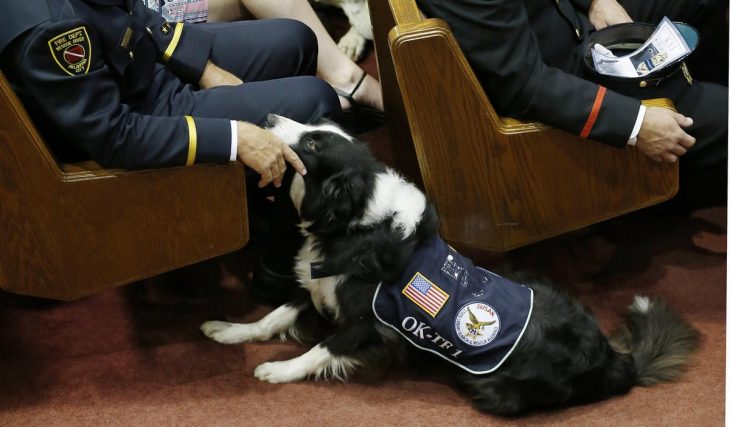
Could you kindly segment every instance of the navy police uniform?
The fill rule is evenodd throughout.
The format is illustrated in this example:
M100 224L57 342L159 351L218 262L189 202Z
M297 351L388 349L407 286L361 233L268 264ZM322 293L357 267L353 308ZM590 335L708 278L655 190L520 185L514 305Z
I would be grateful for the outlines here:
M0 49L3 71L57 155L64 162L89 157L108 167L143 168L230 161L232 153L232 119L263 125L268 113L277 113L304 123L339 112L339 102L333 88L315 77L317 50L316 38L309 28L297 21L279 20L208 24L169 23L138 0L6 0L0 15ZM245 83L239 86L224 86L199 91L197 85L208 60L241 78Z
M690 175L702 182L701 176L713 171L722 182L726 182L727 146L727 0L686 0L673 2L644 0L622 0L622 4L635 21L657 24L665 14L672 20L689 23L700 30L700 45L689 58L689 69L694 75L713 79L714 83L694 81L691 85L680 74L658 85L627 88L604 87L593 82L581 57L583 44L594 29L587 16L592 0L417 0L427 16L441 18L448 22L475 72L498 111L503 115L540 121L581 136L619 147L626 146L637 118L641 99L667 97L673 100L679 112L694 119L694 125L686 131L697 139L697 143L680 159L680 168L692 170Z

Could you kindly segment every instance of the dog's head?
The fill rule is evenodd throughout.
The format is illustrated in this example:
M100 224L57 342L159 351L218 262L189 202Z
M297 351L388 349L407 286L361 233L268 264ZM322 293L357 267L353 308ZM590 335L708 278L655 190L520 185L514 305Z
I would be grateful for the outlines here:
M291 199L301 218L309 224L307 229L316 234L327 234L340 231L355 219L363 215L369 195L373 192L375 174L385 168L374 159L367 145L348 134L333 122L325 120L317 124L307 125L273 114L268 116L267 128L286 143L297 153L307 169L307 174L303 177L296 173L291 180L290 191Z

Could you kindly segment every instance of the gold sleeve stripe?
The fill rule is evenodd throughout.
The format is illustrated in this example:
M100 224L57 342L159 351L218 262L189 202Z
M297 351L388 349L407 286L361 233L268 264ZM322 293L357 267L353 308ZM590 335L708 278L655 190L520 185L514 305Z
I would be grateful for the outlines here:
M189 134L188 157L187 155L186 166L193 165L195 161L197 148L197 132L194 120L191 116L185 116L188 126Z
M176 49L180 39L184 23L177 22L175 27L172 39L166 50L163 55L163 60L168 61L171 57Z

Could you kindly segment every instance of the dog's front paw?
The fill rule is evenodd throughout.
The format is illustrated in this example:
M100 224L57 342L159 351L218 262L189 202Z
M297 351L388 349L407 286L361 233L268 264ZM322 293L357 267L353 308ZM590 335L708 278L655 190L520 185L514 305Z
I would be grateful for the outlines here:
M306 375L300 371L292 361L281 361L279 362L267 362L260 365L254 370L254 375L257 379L271 383L284 383L296 381L303 379Z
M201 331L208 337L220 343L227 344L233 344L245 342L253 340L255 337L251 326L247 324L241 324L218 321L206 321L200 327Z
M345 35L338 41L338 48L354 61L358 61L362 55L364 51L366 43L366 39L352 26Z

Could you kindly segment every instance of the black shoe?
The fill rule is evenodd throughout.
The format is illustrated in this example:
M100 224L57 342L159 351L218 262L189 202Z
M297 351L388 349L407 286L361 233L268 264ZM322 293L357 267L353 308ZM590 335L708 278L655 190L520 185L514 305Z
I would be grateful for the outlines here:
M293 266L289 268L282 268L281 263L272 263L267 251L259 260L254 270L252 279L250 283L250 288L253 295L262 300L272 303L284 303L290 300L299 285L293 270ZM293 258L291 258L292 263L293 265Z
M258 210L258 220L250 222L250 238L243 257L239 256L234 256L226 260L226 268L235 276L239 278L255 297L265 302L273 304L280 304L289 300L292 293L299 285L293 270L294 258L303 241L302 237L298 229L293 229L283 232L278 225L273 210L268 207L269 217L261 215L262 210Z
M293 293L299 286L294 271L295 258L304 241L303 237L298 227L299 216L290 199L283 189L288 186L283 186L275 191L273 195L274 200L265 202L265 209L260 210L258 214L265 214L265 218L260 218L262 226L257 229L258 235L254 238L252 229L252 241L260 250L261 254L255 266L250 286L252 293L263 300L280 303L289 300Z
M359 103L354 99L354 95L357 91L368 74L364 72L350 93L347 93L339 89L335 88L336 93L348 101L351 105L351 109L344 112L333 120L342 126L342 127L355 135L358 135L385 125L385 113L372 107L366 106Z

